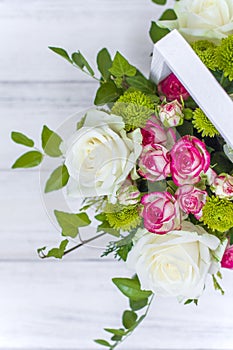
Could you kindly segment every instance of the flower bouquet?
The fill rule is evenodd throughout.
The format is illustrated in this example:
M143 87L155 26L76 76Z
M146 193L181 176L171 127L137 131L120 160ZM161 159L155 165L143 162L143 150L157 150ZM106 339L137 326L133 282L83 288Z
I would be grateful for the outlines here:
M80 51L69 55L64 49L49 47L53 51L74 66L100 82L94 102L97 107L73 117L74 128L65 139L44 125L42 132L42 152L33 146L35 142L20 132L12 132L12 141L33 148L15 161L13 168L37 167L47 156L58 159L59 165L45 182L45 193L61 190L66 203L72 198L76 206L82 200L78 210L68 212L54 209L54 216L62 231L63 239L58 247L48 250L44 247L37 250L41 258L55 257L60 259L67 254L105 235L107 239L107 246L103 249L102 258L113 253L115 258L126 262L126 267L132 271L133 278L113 278L113 283L129 299L129 308L122 313L122 325L118 328L105 328L111 340L95 339L96 343L110 349L114 349L131 334L146 316L154 296L174 297L184 304L197 303L205 287L207 277L212 276L214 288L224 294L220 284L221 268L233 268L233 151L230 144L226 142L216 120L205 112L192 95L192 86L185 86L171 70L158 82L146 77L118 51L113 59L106 48L97 54L97 65L101 78L96 77L94 71ZM152 40L156 43L174 29L178 30L184 37L201 65L212 74L218 83L219 89L224 89L228 103L233 93L233 0L212 1L204 0L179 0L173 9L166 10L159 21L153 22L150 32ZM97 233L73 246L73 241L86 227L91 227ZM158 4L163 4L167 1L153 1ZM65 123L60 131L67 128ZM208 100L208 90L204 97Z

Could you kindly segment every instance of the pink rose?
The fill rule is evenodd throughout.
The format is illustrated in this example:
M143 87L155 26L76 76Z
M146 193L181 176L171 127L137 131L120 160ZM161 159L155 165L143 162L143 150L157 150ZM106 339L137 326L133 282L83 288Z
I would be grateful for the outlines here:
M221 174L215 178L213 183L211 187L211 189L218 197L223 198L233 199L233 176L231 176L228 174Z
M181 138L173 147L171 151L171 172L174 183L178 186L181 186L187 184L193 184L198 183L201 179L201 174L206 173L209 168L210 164L210 155L206 149L205 144L197 138L193 136L188 135Z
M180 101L182 96L182 100L186 100L189 96L189 94L185 88L173 73L172 73L168 76L158 84L158 93L161 95L165 95L168 101L171 101L176 99Z
M144 206L142 214L143 219L144 217L144 225L146 229L150 232L158 234L165 234L170 231L175 229L179 229L181 224L181 213L178 202L176 200L169 192L152 192L143 196L141 202Z
M156 144L152 145L148 145L144 147L140 156L139 161L139 174L143 177L150 181L159 181L165 179L170 173L170 157L167 149L161 145Z
M160 144L165 147L169 149L173 146L176 140L176 136L174 130L171 128L164 128L164 127L160 120L158 119L154 116L152 116L147 122L144 128L141 129L142 136L143 138L142 142L143 146L155 144Z
M187 214L194 214L194 215L198 220L201 218L202 214L202 208L206 201L207 196L207 192L196 188L192 185L183 185L176 190L175 196L178 202L181 209Z
M161 120L165 127L174 127L182 124L184 116L182 112L182 105L177 101L179 100L175 100L171 102L160 106L159 109L159 116Z
M229 246L231 247L227 248L224 254L221 262L221 266L224 268L233 269L233 246Z

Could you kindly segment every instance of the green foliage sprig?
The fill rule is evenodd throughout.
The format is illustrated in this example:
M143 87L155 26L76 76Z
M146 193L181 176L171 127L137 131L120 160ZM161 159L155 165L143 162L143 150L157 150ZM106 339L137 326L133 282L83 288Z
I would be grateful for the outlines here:
M121 53L117 51L113 59L112 59L108 50L104 48L98 52L96 60L98 69L100 74L100 78L96 78L94 71L80 51L72 53L71 56L62 48L54 47L48 47L54 52L65 59L75 67L79 69L86 74L100 83L100 86L96 93L94 104L98 106L115 102L124 92L130 88L138 90L149 95L154 95L156 91L156 87L155 84L145 77L135 66L131 65L125 57Z
M111 334L111 338L110 342L104 339L96 339L95 342L111 350L115 349L116 347L128 338L146 317L154 297L153 292L149 291L142 290L137 275L131 279L129 278L113 278L112 280L116 287L128 298L129 304L129 309L125 310L122 315L122 325L119 329L111 328L103 328L106 332ZM144 313L141 313L141 309L145 309Z

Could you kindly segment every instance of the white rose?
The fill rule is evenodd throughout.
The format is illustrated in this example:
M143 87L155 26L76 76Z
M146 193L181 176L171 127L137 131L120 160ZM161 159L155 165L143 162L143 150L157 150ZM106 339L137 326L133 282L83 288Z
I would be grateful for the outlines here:
M121 117L109 114L103 111L92 109L87 112L83 126L78 130L75 133L65 146L65 164L68 170L70 177L68 184L68 193L74 197L85 197L105 195L111 195L111 200L114 201L116 192L136 165L136 161L140 154L142 149L141 144L142 139L140 130L138 129L127 135L124 129L125 125Z
M174 9L177 16L177 20L167 21L158 21L159 26L170 29L177 29L189 42L197 40L204 40L202 39L210 40L217 43L220 39L224 38L233 33L233 0L181 0L174 5Z
M220 266L215 259L221 260L224 249L219 249L220 241L216 236L208 234L204 229L189 222L183 222L182 231L172 231L163 235L154 234L150 233L144 229L138 232L132 249L128 256L127 262L129 267L135 270L141 283L142 289L150 290L161 296L173 296L181 299L196 299L202 294L205 284L206 278L208 273L216 273Z

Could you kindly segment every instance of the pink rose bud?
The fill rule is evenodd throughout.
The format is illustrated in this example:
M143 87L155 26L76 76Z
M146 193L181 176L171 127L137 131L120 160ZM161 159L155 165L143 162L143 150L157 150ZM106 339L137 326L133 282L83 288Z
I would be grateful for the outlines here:
M144 206L143 213L142 211L142 216L144 220L144 225L146 229L150 232L158 234L165 234L170 231L175 229L179 229L181 225L181 213L178 202L176 200L169 192L152 192L143 196L141 202Z
M165 128L159 119L158 119L154 116L152 116L147 122L144 128L141 129L142 136L143 138L142 142L143 146L155 144L160 144L168 149L172 148L176 140L176 136L174 130L171 128Z
M158 91L159 95L164 95L168 101L171 101L176 99L180 101L181 101L181 97L184 100L188 99L189 95L189 94L185 88L173 73L171 73L171 74L158 84Z
M233 199L233 176L232 176L228 174L220 174L220 175L216 177L211 187L211 189L218 197L223 198Z
M170 157L167 149L161 145L155 144L153 146L149 145L145 146L143 149L139 159L139 174L143 177L150 181L159 181L165 179L170 173Z
M224 268L233 269L233 246L231 246L227 248L224 254L221 262L221 266Z
M117 198L120 204L125 205L134 205L140 202L140 192L136 186L134 185L130 179L127 179L123 184L119 190L117 196Z
M178 186L181 186L187 184L194 184L200 182L202 173L206 173L210 166L210 155L206 149L206 147L204 143L194 136L186 135L179 140L173 147L170 153L171 157L171 172L174 183Z
M159 109L159 116L161 120L165 127L175 127L181 125L183 122L184 114L183 116L182 109L182 105L177 101L179 100L175 100L171 102L160 106Z
M176 190L175 196L177 200L182 211L186 213L187 214L194 214L194 215L198 220L201 218L202 214L202 208L206 201L207 196L207 192L196 188L192 185L183 185Z

